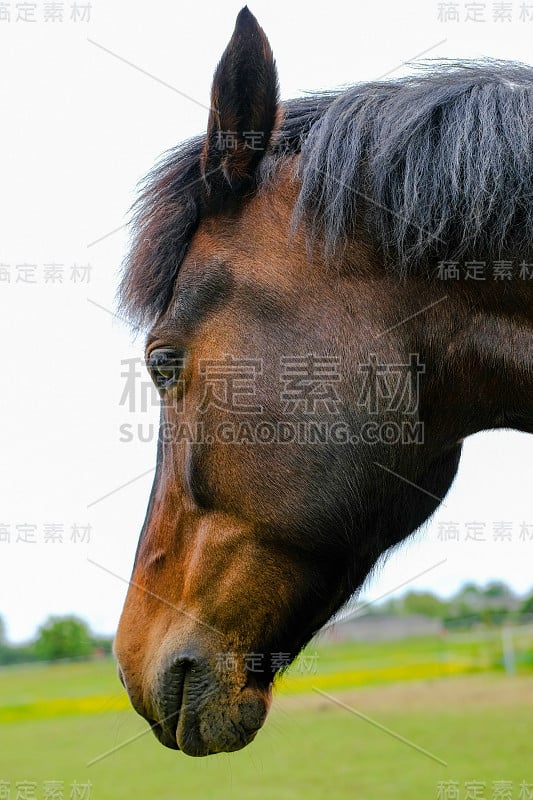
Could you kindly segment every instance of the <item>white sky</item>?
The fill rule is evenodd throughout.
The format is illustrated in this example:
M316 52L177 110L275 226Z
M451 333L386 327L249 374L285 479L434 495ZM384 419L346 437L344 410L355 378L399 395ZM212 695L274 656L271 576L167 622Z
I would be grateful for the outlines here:
M133 342L130 332L97 304L113 310L117 271L126 249L125 219L137 181L163 151L205 128L212 72L230 36L241 2L141 2L134 0L93 0L91 22L16 23L16 2L11 2L13 21L0 21L2 137L0 259L12 281L0 283L0 320L3 341L0 444L2 479L0 523L11 530L11 542L0 542L0 609L13 641L29 637L49 613L77 612L98 632L114 632L126 585L89 562L88 557L127 579L152 482L148 474L94 505L90 504L150 469L155 464L155 442L120 442L120 425L157 425L157 409L133 413L119 403L124 386L121 360L142 355L142 341ZM512 21L491 22L496 3L485 3L485 24L465 21L465 2L458 2L459 23L438 22L438 3L431 0L311 3L252 0L250 6L269 36L278 63L282 98L407 70L401 64L424 52L433 57L530 59L533 23L520 20L521 2L510 2ZM533 437L503 432L479 435L467 442L460 472L451 494L430 525L393 555L365 589L365 599L376 598L441 561L446 561L410 583L410 587L448 594L466 580L504 579L519 592L530 590L533 541L520 541L520 523L533 524L532 476ZM64 285L44 283L44 264L63 264ZM460 541L439 541L438 522L456 522ZM90 283L74 283L70 276L73 264L91 265ZM36 264L35 284L16 282L19 264ZM44 543L45 526L63 525L65 543ZM71 526L92 525L90 542L70 542ZM470 522L485 523L485 541L465 541ZM493 541L495 526L504 521L510 525L511 541ZM175 88L166 87L102 50L102 46ZM15 540L25 524L35 525L35 544ZM43 20L45 3L36 3L36 18Z

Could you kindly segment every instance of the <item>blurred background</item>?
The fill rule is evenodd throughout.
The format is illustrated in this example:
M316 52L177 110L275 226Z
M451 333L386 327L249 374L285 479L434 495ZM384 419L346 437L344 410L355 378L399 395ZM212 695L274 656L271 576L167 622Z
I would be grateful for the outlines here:
M3 345L0 444L3 489L0 512L0 717L4 734L0 757L0 798L127 797L134 791L151 791L166 799L188 789L209 797L343 797L533 798L533 770L530 757L533 651L533 560L533 437L506 431L481 434L466 441L459 474L443 505L426 525L378 566L357 599L314 641L280 681L274 711L254 744L240 753L196 761L163 749L131 709L115 674L110 647L127 586L155 466L158 405L142 363L143 344L115 314L115 291L128 240L126 224L136 185L166 149L205 129L212 73L228 41L241 3L93 0L89 3L0 2L0 102L3 109L0 268L0 321ZM443 58L502 58L530 62L533 2L353 2L255 2L249 5L269 37L278 65L282 98L410 72L409 62Z

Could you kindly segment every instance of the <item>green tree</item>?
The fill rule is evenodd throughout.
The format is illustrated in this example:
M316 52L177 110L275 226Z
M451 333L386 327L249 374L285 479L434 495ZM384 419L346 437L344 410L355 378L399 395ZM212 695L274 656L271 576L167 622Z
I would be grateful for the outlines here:
M531 615L533 616L533 593L523 601L518 612L522 615L526 616Z
M407 614L417 614L432 617L442 618L446 614L447 608L446 602L429 592L408 592L403 599L403 612Z
M90 630L84 621L73 616L67 617L51 617L40 627L35 645L35 651L39 658L47 660L55 660L67 658L79 658L88 657L93 649Z
M498 581L490 581L487 585L483 593L485 597L500 600L507 600L513 598L513 594L508 586L504 582Z

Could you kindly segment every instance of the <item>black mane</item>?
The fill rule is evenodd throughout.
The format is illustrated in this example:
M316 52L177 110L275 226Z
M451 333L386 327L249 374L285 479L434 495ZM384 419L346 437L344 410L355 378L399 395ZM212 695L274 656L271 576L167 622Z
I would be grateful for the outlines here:
M285 155L300 153L299 176L302 185L294 216L308 225L310 232L323 238L327 252L333 253L357 232L370 237L388 264L402 274L417 274L432 260L497 257L511 247L515 252L533 243L533 68L519 63L489 61L440 64L413 76L390 81L358 84L342 92L309 96L284 103L285 115L279 132L259 170L260 182L272 164ZM121 309L139 326L152 323L168 307L179 267L202 214L207 212L199 162L205 137L197 137L172 150L147 177L134 210L133 239L120 290Z

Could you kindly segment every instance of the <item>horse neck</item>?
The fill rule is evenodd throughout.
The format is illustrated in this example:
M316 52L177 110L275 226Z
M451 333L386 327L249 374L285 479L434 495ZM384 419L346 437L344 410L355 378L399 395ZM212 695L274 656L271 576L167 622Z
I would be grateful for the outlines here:
M448 390L464 398L464 409L467 416L469 406L471 423L480 429L510 427L533 434L533 264L531 279L518 278L506 281L492 281L475 285L462 282L447 288L447 311L449 318L441 335L442 357L447 364L452 383Z

